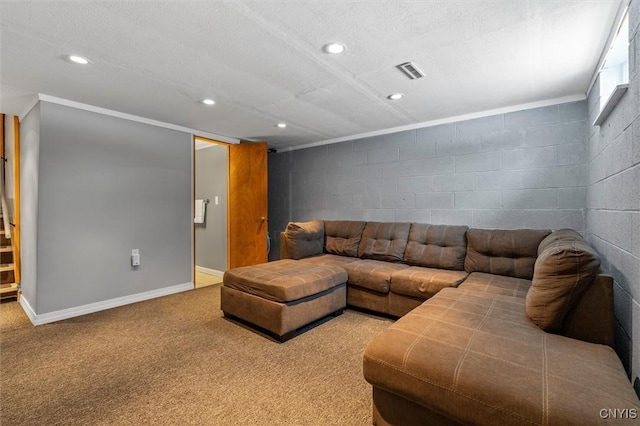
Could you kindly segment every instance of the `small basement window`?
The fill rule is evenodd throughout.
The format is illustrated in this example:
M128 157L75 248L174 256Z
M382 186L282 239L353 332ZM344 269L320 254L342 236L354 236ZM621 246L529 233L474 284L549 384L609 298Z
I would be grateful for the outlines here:
M602 66L599 72L599 95L600 111L594 122L594 125L600 125L604 122L627 89L629 81L629 38L628 9L624 14L613 41L606 55Z

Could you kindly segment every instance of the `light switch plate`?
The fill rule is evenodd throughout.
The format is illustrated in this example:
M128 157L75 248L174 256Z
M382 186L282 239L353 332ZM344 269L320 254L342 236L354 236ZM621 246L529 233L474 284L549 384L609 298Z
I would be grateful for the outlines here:
M140 266L140 258L139 249L132 249L131 252L131 266Z

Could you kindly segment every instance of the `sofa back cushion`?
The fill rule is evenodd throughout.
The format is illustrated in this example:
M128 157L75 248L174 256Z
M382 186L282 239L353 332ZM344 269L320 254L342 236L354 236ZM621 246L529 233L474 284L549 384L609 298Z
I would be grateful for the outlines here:
M323 253L324 234L324 221L314 220L307 222L292 222L288 223L285 232L287 244L287 251L291 259L299 259L311 256L318 255Z
M467 233L467 254L465 260L465 269L467 273L482 272L519 278L529 279L533 277L534 266L537 256L537 249L543 239L550 234L550 230L535 230L531 229L505 230L469 229Z
M366 222L362 221L354 221L338 220L334 221L328 220L325 223L325 236L324 249L327 253L344 256L354 257L358 257L358 248L361 241L362 235Z
M408 240L404 256L404 262L411 265L461 271L464 270L464 263L467 243L466 238L467 226L455 226L412 223L410 229Z
M358 257L393 262L402 262L408 238L410 227L410 223L394 223L368 222L364 229L358 251Z
M526 296L526 312L530 319L544 331L560 331L563 327L565 316L576 304L586 289L595 279L599 271L600 261L595 251L573 233L562 230L557 234L553 233L541 243L544 248L536 260L532 284Z

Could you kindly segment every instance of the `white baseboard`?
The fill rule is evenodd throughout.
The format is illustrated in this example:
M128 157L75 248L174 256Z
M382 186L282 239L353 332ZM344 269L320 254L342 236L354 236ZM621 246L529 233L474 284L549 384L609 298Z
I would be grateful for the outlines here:
M112 299L103 301L41 314L36 314L23 294L20 299L20 303L31 322L36 326L62 320L121 306L142 301L186 291L194 289L193 281L188 283L180 284L164 288Z
M203 267L196 265L195 268L197 272L205 273L206 274L221 277L223 277L224 273L225 272L221 271L204 267Z
M34 311L28 302L24 294L21 294L19 298L20 305L21 305L25 313L31 322L35 325L35 321L36 315Z

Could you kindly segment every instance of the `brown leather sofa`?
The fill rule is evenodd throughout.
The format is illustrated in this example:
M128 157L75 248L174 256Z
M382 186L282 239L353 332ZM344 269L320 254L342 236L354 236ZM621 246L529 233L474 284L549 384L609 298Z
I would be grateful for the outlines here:
M347 305L400 317L415 308L444 287L457 287L469 274L463 269L466 252L466 226L448 226L402 223L386 223L355 221L324 221L324 236L314 232L315 238L325 242L312 248L310 240L303 242L290 229L321 227L321 220L300 224L289 224L287 230L281 234L281 257L299 259L304 262L338 265L347 270Z
M620 361L614 351L612 279L598 274L600 262L597 255L576 231L470 229L463 226L347 221L313 221L305 223L291 223L281 235L281 257L341 267L347 272L347 305L402 317L370 342L364 353L363 373L366 380L373 385L373 423L377 425L470 424L599 424L611 419L611 410L620 410L616 422L637 422L640 417L640 406Z

